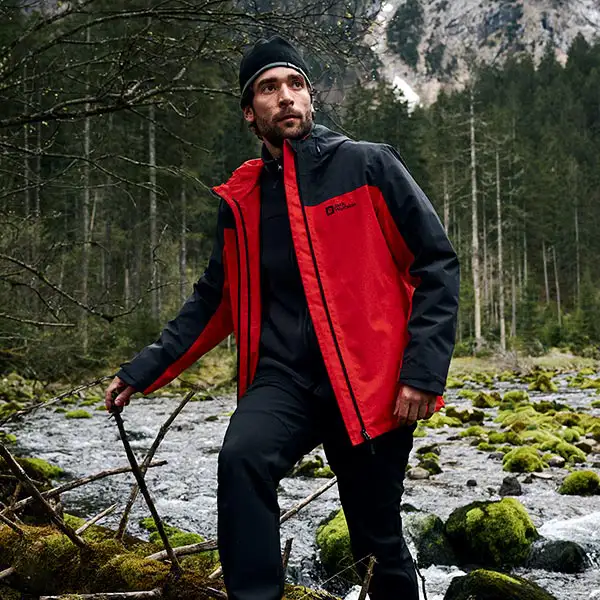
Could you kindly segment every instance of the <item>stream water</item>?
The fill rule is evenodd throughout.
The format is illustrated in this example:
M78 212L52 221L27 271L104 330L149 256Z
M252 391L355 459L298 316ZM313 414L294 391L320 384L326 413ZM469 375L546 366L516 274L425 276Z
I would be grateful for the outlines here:
M169 465L149 470L147 480L158 510L169 524L212 538L216 536L216 465L218 451L228 423L228 416L235 407L235 397L220 397L213 400L190 402L175 422L160 447L155 460L166 459ZM552 477L547 479L533 477L530 483L523 483L523 495L519 496L541 534L546 538L575 541L583 546L593 565L583 573L571 575L518 568L517 573L539 584L561 600L586 600L600 597L600 496L584 497L559 495L556 490L568 471L559 467L545 471ZM128 464L115 423L103 412L90 410L91 419L70 420L50 408L41 410L19 423L14 423L8 428L18 436L18 454L42 458L60 466L73 478ZM404 502L445 519L457 507L475 500L501 499L497 492L504 477L501 461L469 445L469 438L456 439L458 428L428 429L428 437L415 439L415 448L435 442L441 445L440 463L444 472L428 480L414 481L407 479ZM329 580L320 568L314 539L318 524L340 507L335 486L282 526L282 542L289 537L294 539L288 574L291 581L314 587L324 587L340 595L353 594L339 582ZM135 399L123 412L128 436L135 452L140 459L150 446L159 428L180 401L172 398ZM63 494L66 511L85 517L93 516L116 501L121 507L127 499L133 479L132 475L118 475ZM279 496L282 510L289 508L324 484L324 479L287 478L282 481ZM441 600L452 578L461 572L456 568L434 566L423 570L428 600ZM568 404L575 410L590 408L591 392L568 388L566 380L561 379L559 392L554 394L532 393L534 400L559 400ZM142 498L138 498L130 521L129 532L142 536L147 535L138 524L138 519L149 515ZM446 394L446 402L461 408L471 407L470 401L459 398L454 389ZM583 467L598 469L600 454L591 454ZM102 523L114 526L118 520L118 512ZM499 383L496 388L502 391L516 385ZM467 486L467 480L475 480L476 484ZM495 409L485 411L493 417ZM590 409L598 416L600 410Z

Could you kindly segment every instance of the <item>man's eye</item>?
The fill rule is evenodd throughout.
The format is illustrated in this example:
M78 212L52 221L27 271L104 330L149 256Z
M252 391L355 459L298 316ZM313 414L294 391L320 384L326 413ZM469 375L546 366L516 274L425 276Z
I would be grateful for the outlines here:
M274 84L268 84L264 86L263 87L263 92L270 92L275 90L275 88Z
M303 86L303 82L300 80L294 80L293 82L293 86L297 88L302 88Z

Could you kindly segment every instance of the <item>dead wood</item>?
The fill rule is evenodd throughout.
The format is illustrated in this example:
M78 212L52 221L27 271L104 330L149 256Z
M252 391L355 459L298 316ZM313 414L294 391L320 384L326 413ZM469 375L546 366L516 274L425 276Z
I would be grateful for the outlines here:
M106 516L112 513L116 508L118 504L114 504L87 521L80 527L74 532L77 534L81 534L88 528L92 525L96 523Z
M15 573L15 569L12 567L10 567L0 572L0 580L2 580L10 576Z
M283 569L284 573L286 569L288 564L291 552L293 540L293 538L288 538L290 539L287 539L285 544L284 549L282 556L282 561Z
M147 591L127 592L84 594L76 594L77 599L102 600L142 600L150 598L161 598L163 597L161 589L157 589ZM65 595L53 596L41 596L39 600L60 600L73 597L73 594L63 594Z
M371 555L368 566L367 571L364 578L358 600L365 600L367 595L368 589L372 578L374 566L376 561L375 560L375 556Z

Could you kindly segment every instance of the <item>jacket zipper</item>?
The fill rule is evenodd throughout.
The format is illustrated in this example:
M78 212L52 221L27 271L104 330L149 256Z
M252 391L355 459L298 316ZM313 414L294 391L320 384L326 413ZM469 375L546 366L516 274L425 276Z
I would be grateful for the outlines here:
M245 221L239 204L233 197L232 200L235 204L239 214L240 221L242 225L242 231L246 255L247 295L247 362L247 372L246 387L250 386L250 356L251 346L250 342L251 328L251 303L250 274L248 242ZM238 305L240 329L241 332L241 264L239 260L240 254L238 241Z
M298 193L311 256L319 288L321 298L325 312L338 357L344 376L361 428L361 434L366 441L370 442L372 438L367 431L355 396L351 385L346 367L341 353L341 349L334 330L330 313L328 308L320 275L318 269L315 255L304 204L300 195L300 188L299 183L297 180ZM298 173L298 168L297 153L294 157L296 168L296 173Z

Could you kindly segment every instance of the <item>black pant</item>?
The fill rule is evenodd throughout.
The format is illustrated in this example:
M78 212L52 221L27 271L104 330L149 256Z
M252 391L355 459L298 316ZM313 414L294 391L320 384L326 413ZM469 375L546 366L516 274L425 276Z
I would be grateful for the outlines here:
M225 584L230 600L281 600L284 587L284 575L281 558L279 525L280 513L276 491L279 482L301 457L322 442L330 466L337 476L340 499L347 520L354 559L358 561L372 554L377 560L369 591L371 600L418 600L417 580L413 562L402 535L400 507L405 469L412 446L412 427L403 427L375 438L371 443L352 447L333 394L317 395L301 388L280 372L263 372L258 375L232 415L219 457L218 474L218 543ZM363 574L368 560L362 560L356 567Z

